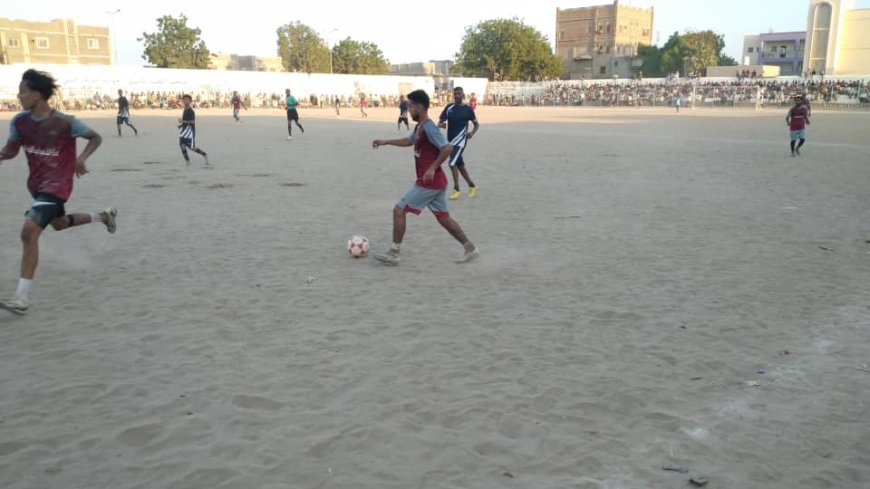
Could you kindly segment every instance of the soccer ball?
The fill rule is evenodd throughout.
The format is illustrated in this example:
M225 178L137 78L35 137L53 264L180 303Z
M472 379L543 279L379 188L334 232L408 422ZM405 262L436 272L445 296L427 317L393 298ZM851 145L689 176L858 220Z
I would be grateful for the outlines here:
M369 247L369 240L364 236L356 235L348 240L347 247L349 254L355 258L362 258L368 255Z

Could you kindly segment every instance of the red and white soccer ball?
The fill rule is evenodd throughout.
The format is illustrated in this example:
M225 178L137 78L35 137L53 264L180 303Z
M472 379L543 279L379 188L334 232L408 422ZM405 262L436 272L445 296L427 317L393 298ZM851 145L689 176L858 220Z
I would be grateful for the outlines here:
M369 251L369 240L364 236L356 235L349 239L347 247L349 254L355 258L361 258L366 257Z

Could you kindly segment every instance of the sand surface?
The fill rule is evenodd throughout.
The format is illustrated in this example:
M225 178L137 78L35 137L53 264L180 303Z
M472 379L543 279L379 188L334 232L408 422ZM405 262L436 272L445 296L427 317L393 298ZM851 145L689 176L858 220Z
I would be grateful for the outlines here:
M89 112L81 115L106 138L66 208L90 212L113 204L121 212L116 236L95 225L43 236L32 313L23 318L0 313L0 488L400 489L679 488L697 473L709 478L708 488L864 488L870 485L870 146L870 114L816 112L802 158L789 157L783 111L716 111L520 109L482 107L482 128L465 155L481 192L451 203L451 212L482 250L482 258L466 267L452 263L463 252L428 213L410 220L400 268L349 258L344 244L352 234L365 234L379 250L390 244L391 207L414 179L410 149L369 149L372 138L395 136L395 110L373 110L366 122L350 109L338 120L327 111L301 110L306 133L290 142L280 111L245 111L243 125L234 125L228 112L201 111L197 142L210 153L214 168L181 165L173 113L134 113L141 136L116 138L113 118ZM25 188L26 164L21 156L0 166L0 294L14 292L20 255L18 232L30 200ZM665 464L689 468L688 475L662 470Z

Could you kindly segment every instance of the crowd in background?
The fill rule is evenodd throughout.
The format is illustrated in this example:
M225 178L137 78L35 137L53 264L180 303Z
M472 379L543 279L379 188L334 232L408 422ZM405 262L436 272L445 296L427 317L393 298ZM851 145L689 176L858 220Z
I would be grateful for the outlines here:
M188 92L170 91L168 92L141 92L125 93L132 110L152 109L178 110L181 106L181 96L186 93L192 95L194 108L230 108L233 92ZM117 108L118 97L116 93L108 94L97 92L89 96L84 95L62 94L55 99L58 108L69 111L112 110ZM302 108L334 108L337 104L342 108L358 108L361 103L361 93L354 94L322 94L296 98ZM285 93L243 93L239 93L245 108L285 108ZM399 94L386 95L370 93L365 95L369 107L384 107L397 108L400 102ZM443 105L452 100L452 93L448 91L439 91L431 102L433 106ZM0 111L16 111L20 110L17 100L0 100Z
M727 82L717 82L692 79L662 81L580 82L559 81L543 83L491 83L483 104L511 106L531 105L558 106L579 106L583 105L602 106L656 106L673 105L678 99L683 105L718 106L757 105L788 105L794 95L802 94L812 102L824 104L855 105L870 105L870 81L844 80L743 80Z
M685 106L786 106L794 95L801 94L817 106L870 106L870 80L817 80L813 79L767 80L741 78L736 81L705 81L698 79L637 80L629 81L566 81L489 83L487 94L481 101L485 105L511 106L668 106L680 103ZM112 110L117 108L117 95L97 92L91 95L61 94L56 101L58 108L69 111ZM175 91L159 92L132 92L126 95L133 110L152 109L176 110L180 108L182 92ZM332 108L359 108L361 101L360 93L350 94L323 94L298 97L301 107ZM284 93L239 93L246 108L284 108L285 98ZM232 92L190 92L196 108L230 108ZM399 104L399 94L384 95L371 93L366 95L368 106L396 108ZM433 106L443 106L452 101L452 91L440 89L432 98ZM0 111L19 111L17 100L0 100Z

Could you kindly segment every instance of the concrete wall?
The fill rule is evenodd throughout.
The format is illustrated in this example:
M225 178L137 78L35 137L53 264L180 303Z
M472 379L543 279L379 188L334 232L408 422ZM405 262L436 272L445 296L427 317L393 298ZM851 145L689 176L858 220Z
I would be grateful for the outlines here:
M870 9L859 9L846 12L842 28L842 37L840 42L838 63L836 71L838 75L842 74L865 75L870 74Z
M17 93L21 75L25 70L34 67L51 73L58 79L65 97L92 96L96 93L114 95L119 88L129 92L147 92L151 91L204 93L237 91L247 93L282 93L289 87L297 98L306 98L312 95L343 95L348 96L364 93L375 95L389 95L404 94L417 89L424 89L431 95L435 95L433 77L311 74L200 70L184 70L126 67L87 67L72 65L0 65L0 99L14 99ZM487 80L474 78L454 78L454 84L463 86L467 94L474 93L480 95L486 92Z

